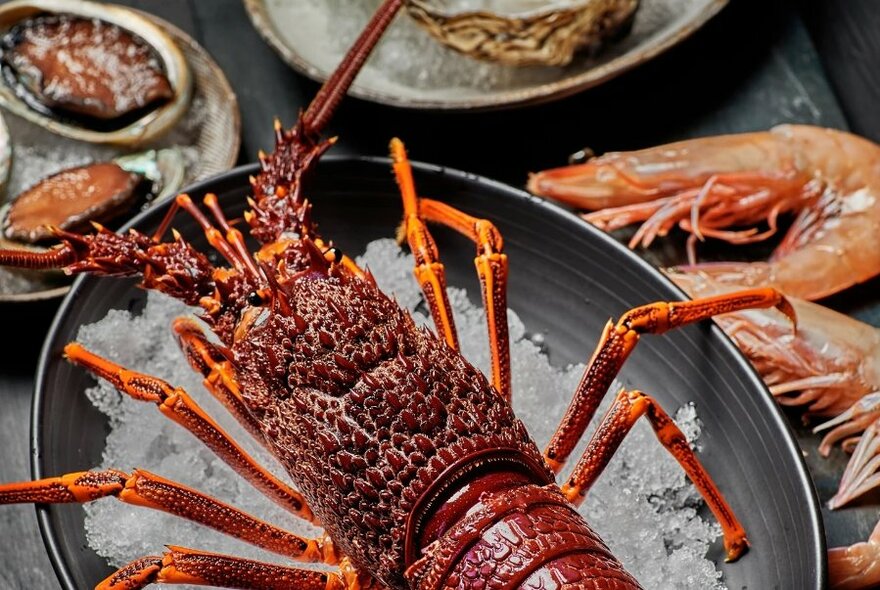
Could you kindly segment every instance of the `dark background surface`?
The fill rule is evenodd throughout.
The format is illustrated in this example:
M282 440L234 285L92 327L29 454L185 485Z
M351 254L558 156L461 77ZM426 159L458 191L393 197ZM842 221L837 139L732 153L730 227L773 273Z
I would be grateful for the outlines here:
M800 0L733 0L730 6L687 41L656 60L598 88L557 103L511 111L474 114L438 114L394 109L355 100L347 101L329 131L342 137L334 153L384 154L390 136L404 137L414 159L469 170L522 187L527 172L564 163L569 154L587 145L597 152L636 148L687 137L763 129L782 122L799 122L849 129L880 142L880 11L880 4L871 0ZM214 57L226 73L240 100L243 126L241 163L252 161L258 149L272 148L271 119L277 115L288 125L318 87L289 69L258 37L238 0L142 0L123 2L163 17L193 35ZM0 482L30 479L29 413L38 350L58 302L38 305L0 307L5 344L0 360ZM32 506L13 506L0 509L0 536L4 537L0 560L0 589L58 588L38 532ZM880 513L875 497L857 509L825 516L829 545L847 544L866 538ZM880 326L880 282L873 280L827 302L833 307ZM842 456L818 472L817 485L822 502L832 496ZM806 448L812 466L815 462L815 448Z

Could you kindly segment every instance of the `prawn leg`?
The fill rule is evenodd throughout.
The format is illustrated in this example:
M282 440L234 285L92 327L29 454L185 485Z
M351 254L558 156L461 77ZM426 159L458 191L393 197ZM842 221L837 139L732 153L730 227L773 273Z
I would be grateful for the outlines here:
M138 400L156 403L162 413L188 430L240 475L262 493L287 510L308 521L313 521L313 515L302 496L262 467L250 456L180 388L175 388L161 379L126 369L87 350L77 343L71 343L64 348L65 356L74 363L82 366L109 382L120 391Z
M829 455L832 448L837 442L842 441L843 449L852 452L860 439L860 434L872 424L880 418L880 391L876 391L866 395L855 403L848 409L834 418L825 422L814 428L813 433L829 430L820 443L819 451L825 458Z
M830 508L835 509L840 507L871 490L880 486L880 420L875 420L865 429L857 443L846 469L841 479L838 491L828 504Z
M544 457L555 473L559 473L598 408L601 401L623 364L637 344L641 334L661 334L671 329L708 319L718 315L744 309L776 307L795 322L795 312L787 300L774 289L766 288L740 291L716 296L680 302L659 302L638 307L627 312L615 323L609 319L596 349L582 377L571 402L544 453Z
M119 569L99 584L95 590L137 590L154 583L165 584L185 584L249 590L289 590L293 588L300 590L357 590L360 586L358 575L326 572L289 567L175 546L168 546L168 551L160 556L149 556L138 559Z
M562 491L572 504L579 505L639 418L647 417L659 441L680 464L720 523L723 530L727 561L734 561L744 553L749 545L744 529L714 482L689 445L685 436L672 419L653 398L639 391L621 391L604 417L568 480L562 487Z
M142 470L136 470L131 474L115 470L68 473L62 476L27 482L0 485L0 504L25 503L85 503L108 497L114 497L124 503L163 511L203 525L266 550L301 561L334 564L338 562L338 556L329 538L307 539L281 529L191 488Z
M417 250L426 251L424 246L430 242L429 251L436 252L436 247L425 226L424 220L446 226L470 239L477 246L477 254L474 261L480 284L485 311L490 348L492 380L496 390L508 401L511 397L511 378L509 336L507 317L507 296L508 260L503 251L503 239L496 227L488 220L474 217L441 202L425 198L419 198L416 194L411 170L403 143L395 138L391 143L391 151L395 170L404 200L407 238L418 262L421 254L416 254ZM420 278L419 279L430 303L437 299L436 292L429 292ZM443 299L448 309L444 276L443 289ZM416 275L421 277L417 267Z

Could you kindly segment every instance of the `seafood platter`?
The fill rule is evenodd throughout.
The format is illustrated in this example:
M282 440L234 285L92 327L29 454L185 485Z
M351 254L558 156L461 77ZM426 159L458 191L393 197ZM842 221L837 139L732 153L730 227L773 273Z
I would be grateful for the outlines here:
M46 248L55 238L46 226L65 231L84 231L96 222L115 227L140 209L176 193L188 183L226 170L234 164L238 156L239 116L235 95L218 66L194 40L171 24L133 10L104 4L66 0L17 0L0 5L0 105L3 117L0 127L0 188L3 192L2 243L7 247ZM55 297L67 291L70 282L60 273L0 270L0 301L31 301Z
M411 161L401 138L389 138L389 158L334 157L325 130L372 52L405 4L418 22L453 50L499 61L559 63L631 26L636 3L607 3L600 27L585 27L562 5L551 21L582 41L535 54L513 35L485 36L500 24L496 14L457 20L427 0L383 0L297 121L274 124L275 148L253 164L192 183L178 146L163 145L185 108L175 103L196 89L188 57L178 61L161 39L116 8L64 2L14 3L0 57L9 92L7 109L28 124L78 140L152 148L58 171L22 192L6 207L0 266L81 276L59 309L40 357L33 412L33 481L0 482L0 504L38 504L38 519L62 586L131 590L164 583L194 587L437 590L444 588L863 588L876 583L880 538L827 551L818 498L800 450L777 405L802 407L825 435L820 452L839 446L853 455L830 507L842 507L879 485L880 380L878 331L810 302L872 278L880 269L877 169L880 147L845 132L798 125L602 156L530 176L528 193L473 175ZM39 45L70 43L72 55L103 37L126 47L116 68L140 77L136 100L108 100L106 87L88 100L44 81L70 64L54 62ZM685 233L687 261L662 273L605 233L637 222L630 247ZM795 217L767 262L701 262L702 242L754 243L782 233L784 215ZM110 225L142 181L163 201L116 230ZM531 40L544 19L518 19ZM75 208L66 202L72 191L94 197ZM591 212L578 217L552 200ZM159 176L142 171L146 152Z

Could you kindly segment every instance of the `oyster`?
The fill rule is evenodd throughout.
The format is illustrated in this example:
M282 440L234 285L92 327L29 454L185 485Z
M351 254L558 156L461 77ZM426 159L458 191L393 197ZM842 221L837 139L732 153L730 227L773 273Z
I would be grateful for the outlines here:
M410 0L408 6L409 14L433 36L449 47L474 58L514 65L568 65L579 50L595 51L608 40L622 33L631 24L640 0L558 0L554 1L524 0L487 0L479 3L479 10L472 0Z
M7 81L31 107L45 114L92 118L118 127L120 119L124 121L141 110L173 98L173 91L156 53L143 40L117 25L69 15L49 15L27 19L17 24L4 35L1 41L3 72Z
M192 94L191 72L181 50L165 31L135 11L121 7L80 0L15 0L0 5L0 29L4 85L0 83L0 103L18 115L55 133L83 141L133 146L152 140L170 129L187 110Z
M168 149L121 157L111 162L101 162L66 169L47 177L22 193L10 204L4 217L3 233L7 239L32 243L52 238L51 226L70 231L79 231L87 228L90 222L108 222L131 210L138 202L169 194L179 189L185 175L178 150Z

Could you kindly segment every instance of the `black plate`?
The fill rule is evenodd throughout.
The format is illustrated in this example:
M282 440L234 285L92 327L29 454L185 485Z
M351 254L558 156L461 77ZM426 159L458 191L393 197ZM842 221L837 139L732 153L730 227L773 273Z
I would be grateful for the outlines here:
M722 565L729 588L825 588L826 571L824 536L813 486L787 424L756 374L725 336L709 322L662 336L645 338L624 368L624 382L651 392L669 409L695 400L704 428L700 441L702 459L742 519L753 548L740 562ZM591 352L606 320L633 306L660 299L682 299L681 293L644 261L564 210L514 189L479 177L427 165L414 165L419 193L439 198L474 215L491 218L502 231L511 263L509 303L531 331L543 331L553 363L581 362ZM99 320L112 308L138 309L146 296L129 281L85 277L77 281L62 304L43 350L38 370L33 417L33 471L36 478L89 468L99 463L108 426L104 417L80 393L94 382L90 376L62 360L60 352L82 324ZM388 160L329 158L322 163L308 191L323 234L334 239L343 250L357 254L370 240L393 235L402 211ZM85 543L82 508L67 505L38 508L40 527L59 578L67 589L89 588L112 571ZM463 285L477 301L480 292L473 272L473 245L439 227L436 231L451 284ZM246 166L190 188L195 199L207 192L217 193L230 216L241 215L254 167ZM181 214L174 225L204 250L205 244L194 221ZM148 233L158 224L163 212L155 209L138 216L131 224Z

